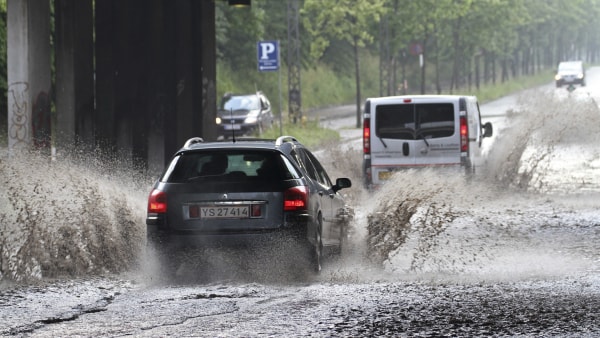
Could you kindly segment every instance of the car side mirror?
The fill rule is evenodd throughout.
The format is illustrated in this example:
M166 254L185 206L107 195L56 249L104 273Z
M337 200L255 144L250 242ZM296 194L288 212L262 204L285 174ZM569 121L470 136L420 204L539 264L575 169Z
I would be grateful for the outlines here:
M489 122L488 122L483 125L483 137L491 137L493 134L493 128L491 123Z
M351 181L349 178L337 178L336 180L336 184L331 188L336 192L342 189L351 187L352 186Z

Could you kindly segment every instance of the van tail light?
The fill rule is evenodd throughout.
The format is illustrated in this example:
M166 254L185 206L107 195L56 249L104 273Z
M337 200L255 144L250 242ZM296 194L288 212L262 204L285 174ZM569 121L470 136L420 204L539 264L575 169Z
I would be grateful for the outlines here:
M287 189L284 193L284 211L291 211L306 210L308 206L308 188L305 186L298 186Z
M371 135L370 126L370 118L364 118L363 125L363 153L366 154L370 154L370 133Z
M165 192L155 189L153 189L149 196L148 203L148 213L166 213L167 209L167 196Z
M461 152L468 152L469 149L468 145L468 141L469 137L468 132L467 118L465 117L460 117L460 142Z

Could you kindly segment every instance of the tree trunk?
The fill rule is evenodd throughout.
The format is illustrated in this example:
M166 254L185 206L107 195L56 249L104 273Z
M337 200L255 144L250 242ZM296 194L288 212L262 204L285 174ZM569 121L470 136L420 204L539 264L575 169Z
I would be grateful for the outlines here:
M426 49L427 33L426 33L422 43L422 60L423 60L421 68L421 94L425 94L425 90L426 68L426 61L425 63L426 55Z
M454 88L454 87L459 88L459 60L461 57L460 52L463 48L460 48L460 33L461 19L463 18L458 18L455 25L453 30L454 56L451 81L450 90L451 94Z
M507 58L504 57L501 62L501 83L508 81L509 77L508 78L508 73Z
M353 46L354 51L355 67L356 89L356 128L361 128L361 112L360 108L361 102L360 79L360 69L358 49L358 40L355 36Z
M475 86L478 91L480 88L480 62L481 54L479 54L475 56Z

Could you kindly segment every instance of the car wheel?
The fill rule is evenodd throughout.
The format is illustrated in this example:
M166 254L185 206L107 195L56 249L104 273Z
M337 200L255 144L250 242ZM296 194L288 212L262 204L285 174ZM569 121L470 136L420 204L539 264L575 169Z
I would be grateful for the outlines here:
M163 277L171 278L175 275L180 264L180 260L179 255L177 251L172 251L168 248L164 248L156 245L153 248L156 261L158 265L158 268Z
M322 221L320 215L319 216L317 228L314 235L314 245L309 245L311 253L309 258L312 269L315 273L319 273L322 269L323 252L322 231Z
M166 235L159 232L151 232L147 239L147 252L152 254L162 275L168 278L174 276L180 264L180 256L177 250L169 245Z

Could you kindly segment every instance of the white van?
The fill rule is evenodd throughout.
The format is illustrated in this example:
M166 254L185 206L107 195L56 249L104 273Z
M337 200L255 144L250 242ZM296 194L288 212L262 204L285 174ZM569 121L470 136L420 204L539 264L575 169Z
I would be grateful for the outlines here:
M367 99L364 107L363 132L363 171L366 188L374 188L384 183L395 170L428 166L452 166L465 169L467 173L473 172L476 166L481 165L481 147L483 138L492 136L492 123L481 124L479 105L475 96L444 95L410 95L373 98Z

